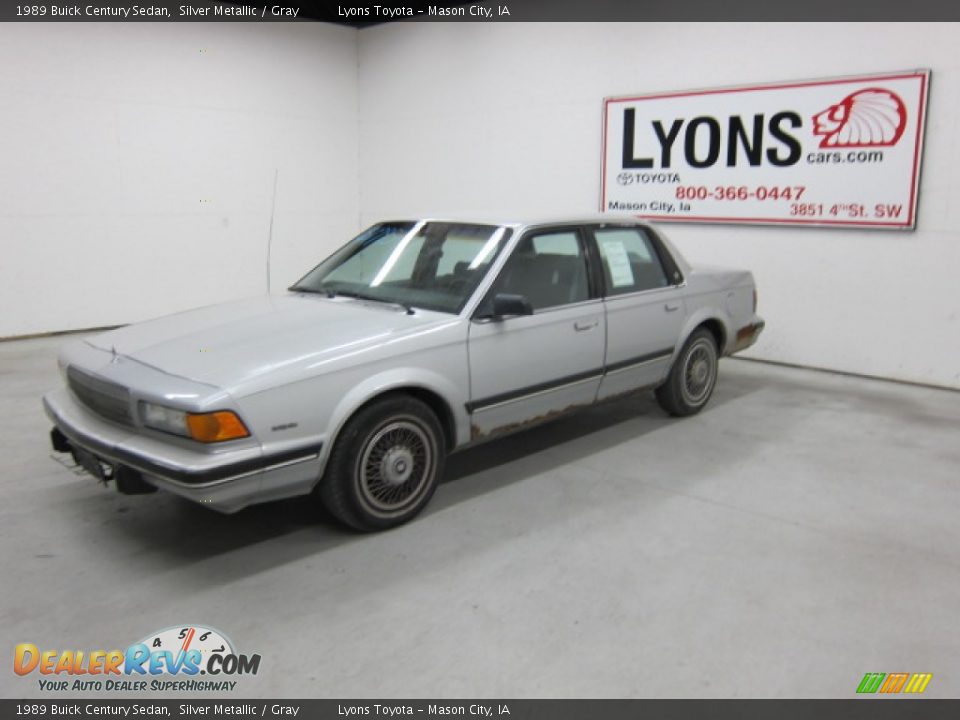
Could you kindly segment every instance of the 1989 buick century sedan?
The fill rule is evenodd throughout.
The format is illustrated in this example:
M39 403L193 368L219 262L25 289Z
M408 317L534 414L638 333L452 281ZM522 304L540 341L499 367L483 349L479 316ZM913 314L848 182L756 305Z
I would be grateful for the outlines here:
M756 314L756 290L748 271L690 266L658 229L637 221L605 219L530 223L474 223L428 219L379 223L360 234L293 285L288 293L211 306L117 329L67 346L58 357L65 386L44 396L54 450L71 453L77 465L128 494L163 489L225 512L280 498L313 494L341 521L360 530L385 529L418 515L433 495L450 451L627 393L654 388L661 407L677 417L699 412L709 400L717 378L718 358L752 346L765 324Z

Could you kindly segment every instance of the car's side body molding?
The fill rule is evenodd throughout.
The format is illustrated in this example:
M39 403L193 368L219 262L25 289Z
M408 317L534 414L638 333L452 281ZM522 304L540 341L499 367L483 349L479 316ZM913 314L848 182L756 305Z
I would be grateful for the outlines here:
M466 412L472 414L496 406L525 399L532 396L573 384L599 378L609 374L625 370L671 356L675 348L667 348L659 351L623 360L611 365L521 388L507 393L471 401L465 404Z

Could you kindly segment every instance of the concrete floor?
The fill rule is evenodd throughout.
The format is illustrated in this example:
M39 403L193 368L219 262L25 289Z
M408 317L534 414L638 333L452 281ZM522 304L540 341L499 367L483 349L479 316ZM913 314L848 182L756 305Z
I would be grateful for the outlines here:
M225 631L241 651L264 656L259 675L242 679L233 697L829 697L850 698L865 672L933 672L926 696L960 696L960 521L960 394L734 360L723 361L719 385L707 411L686 421L666 418L649 397L600 408L455 456L432 505L421 519L392 533L360 537L314 517L303 501L282 502L224 517L163 494L125 498L52 462L39 396L58 382L53 357L63 338L0 343L0 651L8 655L0 684L2 697L38 696L37 675L19 679L9 669L14 644L30 640L43 648L112 649L174 624L205 623Z

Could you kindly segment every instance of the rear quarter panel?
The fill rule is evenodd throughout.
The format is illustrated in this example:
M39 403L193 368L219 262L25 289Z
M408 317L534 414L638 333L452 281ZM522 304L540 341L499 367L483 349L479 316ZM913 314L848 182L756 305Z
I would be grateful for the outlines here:
M711 320L719 322L723 330L723 338L720 349L722 356L734 351L737 331L754 320L753 295L755 287L753 276L749 271L706 266L697 266L687 274L685 299L687 318L681 336L680 347L699 325Z

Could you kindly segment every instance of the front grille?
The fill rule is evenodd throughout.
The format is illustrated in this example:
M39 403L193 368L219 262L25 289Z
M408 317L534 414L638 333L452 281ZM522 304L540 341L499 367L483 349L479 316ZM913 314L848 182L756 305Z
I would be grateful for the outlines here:
M95 377L70 365L67 370L67 378L70 389L82 404L99 415L109 420L126 425L134 425L130 409L130 397L127 389L119 385Z

